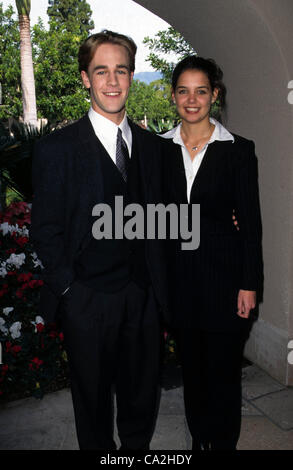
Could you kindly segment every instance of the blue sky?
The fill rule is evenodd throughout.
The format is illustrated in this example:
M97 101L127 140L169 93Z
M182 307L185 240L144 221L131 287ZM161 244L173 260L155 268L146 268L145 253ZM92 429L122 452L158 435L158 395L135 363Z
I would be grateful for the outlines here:
M152 37L160 30L166 29L170 26L166 22L131 0L87 0L91 7L93 13L92 18L95 24L95 28L94 32L98 32L103 29L108 29L129 35L134 39L138 47L136 62L136 73L146 71L152 71L151 67L145 60L148 54L148 49L142 43L143 37L148 36ZM40 15L46 25L47 22L47 16L46 12L48 4L48 0L31 0L31 23L34 24ZM14 0L0 0L5 8L10 4L16 9Z

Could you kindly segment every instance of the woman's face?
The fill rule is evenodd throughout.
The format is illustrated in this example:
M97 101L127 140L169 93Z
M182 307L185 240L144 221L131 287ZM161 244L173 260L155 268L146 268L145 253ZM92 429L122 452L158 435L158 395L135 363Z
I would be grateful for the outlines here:
M198 123L209 119L209 115L211 106L216 100L218 95L218 89L216 89L212 92L211 86L207 75L199 70L191 69L183 72L178 79L176 88L172 93L173 101L174 99L179 114L182 120L191 123Z

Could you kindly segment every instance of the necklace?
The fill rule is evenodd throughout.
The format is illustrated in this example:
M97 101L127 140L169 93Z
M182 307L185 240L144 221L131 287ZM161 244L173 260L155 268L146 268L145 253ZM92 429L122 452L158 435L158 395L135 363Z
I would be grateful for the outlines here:
M209 140L214 130L214 127L212 127L211 131L208 136L204 137L204 138L199 140L199 141L196 145L191 147L192 152L193 151L196 151L200 149L202 145L201 142L201 140L203 140L205 144Z
M202 144L200 143L199 143L195 146L191 147L192 152L193 151L196 151L201 148ZM210 139L211 133L208 137L204 138L204 143L208 141Z

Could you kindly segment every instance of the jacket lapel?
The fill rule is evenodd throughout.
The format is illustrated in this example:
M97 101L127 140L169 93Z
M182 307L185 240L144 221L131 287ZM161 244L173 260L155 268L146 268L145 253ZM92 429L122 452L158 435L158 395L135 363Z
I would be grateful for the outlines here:
M169 188L169 192L173 195L170 198L171 201L177 201L181 203L187 203L187 185L184 165L182 153L181 146L177 144L174 144L172 140L167 141L165 158L166 162L166 170L170 175L170 180L168 184Z
M190 198L190 202L194 201L198 196L201 191L201 188L203 188L214 173L218 164L220 164L224 154L231 149L232 141L215 141L209 145L204 156L200 166L193 182Z
M103 201L104 192L104 188L101 162L100 158L101 152L107 152L100 141L97 137L87 114L79 121L78 144L77 151L80 157L83 173L88 186L89 196L91 196L98 202Z
M149 148L148 139L144 139L144 133L138 126L128 119L129 124L132 132L132 158L137 158L139 161L139 165L141 169L142 185L143 183L144 194L148 194L148 189L153 166L154 152L154 148Z
M79 191L79 225L80 227L77 248L78 247L75 257L78 257L92 239L92 234L91 229L93 221L91 213L93 207L104 200L104 186L101 161L101 152L106 151L94 132L94 130L87 114L79 120L77 146L76 150L79 158L78 170L80 173L78 180L81 186L75 190Z

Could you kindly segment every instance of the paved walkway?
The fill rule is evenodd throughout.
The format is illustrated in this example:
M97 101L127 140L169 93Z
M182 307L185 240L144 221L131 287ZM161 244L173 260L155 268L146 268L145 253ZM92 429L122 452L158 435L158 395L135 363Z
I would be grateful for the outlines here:
M30 398L9 403L0 407L0 450L63 450L78 449L75 431L71 395L68 389L60 391L47 395L41 400ZM257 367L253 365L243 369L243 417L241 437L238 446L238 450L293 450L293 388L287 388L273 379ZM152 450L189 450L191 446L191 441L184 414L182 385L168 390L163 388L157 424L151 446Z

